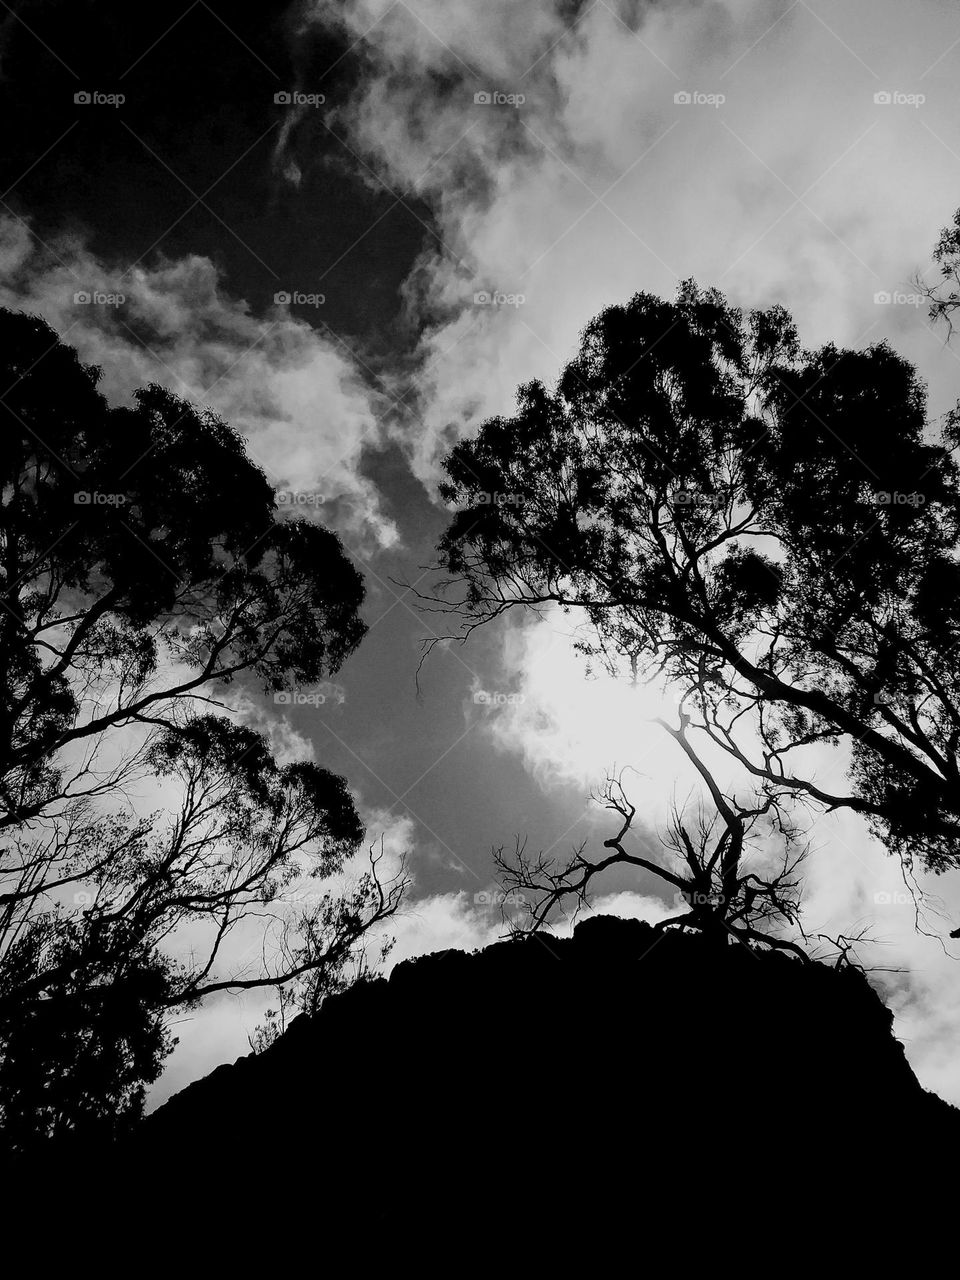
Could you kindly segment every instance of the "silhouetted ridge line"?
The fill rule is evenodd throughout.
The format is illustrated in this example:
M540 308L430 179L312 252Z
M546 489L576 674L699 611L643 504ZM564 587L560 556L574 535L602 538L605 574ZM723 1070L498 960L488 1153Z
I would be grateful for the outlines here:
M206 1203L221 1201L233 1213L277 1178L311 1208L311 1221L334 1252L362 1236L365 1249L394 1249L398 1232L460 1248L481 1231L495 1233L497 1248L521 1248L530 1230L564 1230L569 1221L623 1226L642 1218L658 1240L687 1227L691 1213L752 1223L751 1232L779 1232L787 1210L855 1225L903 1180L914 1181L960 1141L960 1113L921 1087L891 1031L892 1015L863 975L679 933L657 934L645 923L596 916L579 924L570 940L541 936L499 943L472 954L447 950L401 964L390 974L328 999L316 1015L299 1017L269 1050L222 1067L180 1092L145 1121L133 1146L116 1156L109 1176L148 1200L199 1180Z
M621 1065L670 1064L676 1084L692 1085L705 1067L738 1081L741 1067L750 1064L747 1091L777 1095L785 1068L805 1088L791 1091L798 1106L813 1097L843 1099L868 1115L871 1096L925 1113L931 1107L958 1123L960 1114L922 1090L891 1032L892 1015L859 971L802 965L784 956L732 946L716 947L697 935L657 934L643 923L596 916L579 924L570 940L543 935L496 944L478 952L445 951L402 963L390 974L330 999L314 1017L301 1016L267 1052L222 1067L174 1097L145 1122L144 1140L159 1146L192 1125L202 1107L205 1127L233 1126L235 1094L271 1105L297 1082L340 1075L342 1088L359 1079L402 1077L425 1109L445 1098L467 1120L496 1094L519 1087L510 1059L542 1069L549 1053L555 1076L593 1060L600 1075L600 1051L623 1056ZM428 1089L417 1089L418 1068L441 1062L452 1068L449 1079L433 1069ZM478 1064L500 1069L480 1085ZM642 1109L642 1081L637 1077L636 1105ZM765 1080L761 1064L774 1074Z

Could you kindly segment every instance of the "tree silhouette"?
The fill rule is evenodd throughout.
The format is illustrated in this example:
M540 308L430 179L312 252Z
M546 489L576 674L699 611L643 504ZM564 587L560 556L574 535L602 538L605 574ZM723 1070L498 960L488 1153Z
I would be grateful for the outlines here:
M930 286L919 273L915 278L915 283L928 300L930 320L937 322L945 322L949 336L953 337L954 328L953 317L960 306L960 208L955 213L951 224L943 228L933 254L939 277L937 284ZM958 416L955 410L950 419L950 425L955 433L958 423Z
M4 955L4 991L15 998L0 1018L0 1098L2 1102L4 1147L9 1153L34 1150L39 1139L113 1139L129 1131L142 1112L146 1085L155 1081L174 1042L165 1023L170 988L168 961L128 929L99 930L92 936L84 921L50 915L35 922L15 951Z
M688 739L689 718L682 713L678 729L659 719L658 723L678 744L704 783L707 796L681 807L674 803L670 827L653 841L633 829L637 811L623 786L623 773L607 777L595 799L619 819L618 831L603 842L604 854L594 859L586 854L586 841L566 861L541 855L531 858L520 840L509 857L502 848L494 854L505 891L528 904L528 918L510 920L511 933L532 933L549 924L573 901L576 913L588 903L594 882L615 867L633 867L654 875L672 890L677 911L653 926L658 933L668 929L691 930L712 938L787 951L805 961L809 954L798 944L781 935L784 925L799 928L801 885L799 870L807 850L797 848L798 832L783 808L789 792L766 787L749 806L725 794Z
M674 683L695 731L733 755L757 782L823 808L853 808L908 865L916 855L937 872L960 862L960 690L954 648L960 629L958 472L947 445L927 442L924 389L911 365L883 343L864 350L801 351L793 323L781 307L747 313L687 281L672 304L645 293L603 311L584 331L581 346L552 391L537 381L521 386L515 416L490 420L448 454L443 494L457 509L438 549L447 584L430 603L461 618L460 636L514 608L581 610L592 630L579 646L588 659L615 674ZM849 749L848 786L837 790L817 781L802 748L822 742Z
M220 420L154 385L137 393L133 408L110 408L95 387L99 377L39 319L0 311L0 368L4 441L0 538L0 972L0 1101L11 1142L136 1114L170 1044L164 1014L220 991L293 984L307 1005L335 986L365 935L397 909L405 877L382 883L376 855L354 886L333 890L328 883L360 845L364 831L344 780L313 763L278 764L261 734L221 714L216 693L241 677L269 692L311 683L336 671L362 638L362 582L333 532L303 521L279 521L267 478L247 458L241 438ZM133 801L149 787L161 797L153 814L138 812ZM224 968L228 941L246 940L245 960Z

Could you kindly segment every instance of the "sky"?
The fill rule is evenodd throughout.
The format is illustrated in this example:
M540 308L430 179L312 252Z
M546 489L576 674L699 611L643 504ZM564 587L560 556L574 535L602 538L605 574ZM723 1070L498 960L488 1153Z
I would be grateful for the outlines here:
M476 898L496 887L492 851L526 835L532 847L562 853L611 832L589 795L612 765L635 768L632 798L651 833L692 779L652 720L670 699L584 675L568 618L512 621L460 645L436 646L416 679L423 643L439 635L440 620L416 607L448 515L436 492L443 453L492 414L510 412L520 382L556 379L592 315L642 289L669 297L691 275L745 307L787 306L807 345L891 342L927 380L931 424L958 400L960 348L929 324L914 278L933 279L932 248L960 201L960 11L947 0L711 0L647 4L637 0L312 0L308 3L183 0L136 8L111 0L17 0L0 6L0 305L40 313L103 374L103 389L115 404L149 381L213 408L239 429L288 509L334 527L366 577L368 636L321 704L279 708L248 689L238 712L269 731L280 751L311 756L349 779L373 838L382 832L393 858L406 849L413 883L390 962L442 947L480 947L501 933L499 912ZM896 865L849 814L816 820L805 898L808 930L835 934L871 921L876 942L863 959L883 967L897 1031L922 1082L960 1104L960 972L942 936L960 921L960 886L950 874L932 883L926 935L918 934ZM151 1101L244 1051L264 1003L227 996L182 1019L179 1045ZM643 873L605 882L593 908L656 919L673 905ZM826 754L817 764L821 779L844 762Z

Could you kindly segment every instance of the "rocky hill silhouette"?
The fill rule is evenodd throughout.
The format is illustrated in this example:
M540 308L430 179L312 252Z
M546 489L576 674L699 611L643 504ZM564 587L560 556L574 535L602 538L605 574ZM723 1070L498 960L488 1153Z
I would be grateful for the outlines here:
M375 979L327 1001L315 1017L300 1016L267 1051L220 1068L172 1098L145 1121L137 1143L138 1162L156 1171L187 1167L212 1152L223 1170L280 1170L323 1200L332 1224L392 1236L401 1221L468 1243L479 1231L508 1239L539 1222L654 1213L666 1230L698 1217L758 1212L756 1199L776 1187L782 1208L815 1187L821 1203L832 1186L842 1200L888 1194L899 1167L915 1172L957 1148L960 1112L920 1086L891 1030L892 1015L862 974L677 933L658 934L645 923L595 916L581 923L567 941L543 935L499 943L474 954L450 950L398 965L387 980Z
M100 1186L143 1203L202 1204L204 1222L214 1206L233 1224L218 1256L241 1258L272 1200L316 1231L328 1258L356 1248L368 1260L410 1247L512 1256L538 1238L584 1249L597 1231L642 1231L648 1245L681 1246L685 1256L713 1257L719 1241L782 1245L800 1221L812 1256L822 1233L843 1230L852 1250L883 1225L886 1205L900 1203L903 1187L935 1183L930 1175L960 1143L960 1112L920 1086L891 1030L892 1015L860 971L816 964L609 917L592 917L565 940L542 935L500 943L473 954L451 950L399 964L388 979L369 980L327 1001L314 1017L299 1016L269 1049L218 1069L180 1092L145 1120L131 1145L105 1155Z

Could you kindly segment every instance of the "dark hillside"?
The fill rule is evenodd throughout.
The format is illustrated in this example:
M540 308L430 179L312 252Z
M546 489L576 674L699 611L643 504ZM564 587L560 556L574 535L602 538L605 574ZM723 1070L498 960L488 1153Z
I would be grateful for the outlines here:
M443 1259L464 1254L456 1265L436 1264L443 1274L459 1274L476 1249L486 1258L517 1258L538 1241L588 1254L613 1238L642 1240L642 1254L716 1258L721 1244L759 1250L788 1241L818 1269L839 1250L882 1253L904 1235L908 1200L935 1196L946 1157L960 1145L960 1112L920 1087L891 1031L892 1016L861 974L674 933L659 936L643 923L598 916L579 925L570 941L537 936L469 954L450 950L400 965L390 975L328 1000L315 1018L300 1017L268 1051L220 1068L172 1098L143 1124L132 1148L112 1153L97 1176L134 1231L163 1203L184 1242L196 1228L222 1261L242 1261L287 1214L315 1240L319 1258L398 1258L411 1248Z
M144 1123L137 1161L152 1169L190 1168L214 1155L221 1170L279 1172L307 1191L328 1231L357 1221L386 1241L401 1223L468 1242L479 1232L518 1239L549 1219L625 1218L656 1212L655 1229L673 1230L690 1215L763 1214L765 1197L775 1196L779 1213L810 1198L879 1201L896 1192L899 1169L933 1169L960 1140L960 1113L920 1087L891 1031L892 1016L861 974L734 946L716 948L695 935L658 935L642 923L599 917L581 923L570 941L539 937L496 945L476 954L445 952L402 964L391 975L329 1000L315 1019L299 1018L268 1052L219 1069L174 1097Z

